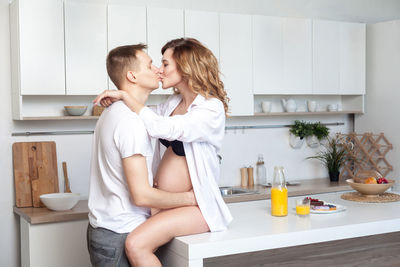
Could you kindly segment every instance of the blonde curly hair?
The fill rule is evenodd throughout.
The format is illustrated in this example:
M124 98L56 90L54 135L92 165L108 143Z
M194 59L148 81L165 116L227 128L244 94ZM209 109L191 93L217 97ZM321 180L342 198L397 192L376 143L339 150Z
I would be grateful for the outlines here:
M173 57L177 64L177 69L182 76L183 80L187 82L190 89L194 92L200 94L206 98L214 97L219 99L224 105L225 114L228 114L228 105L229 99L225 90L223 82L220 79L220 72L218 62L216 58L211 51L197 40L193 38L181 38L168 41L161 50L162 54L169 48L173 49ZM175 93L180 93L175 89L174 89Z

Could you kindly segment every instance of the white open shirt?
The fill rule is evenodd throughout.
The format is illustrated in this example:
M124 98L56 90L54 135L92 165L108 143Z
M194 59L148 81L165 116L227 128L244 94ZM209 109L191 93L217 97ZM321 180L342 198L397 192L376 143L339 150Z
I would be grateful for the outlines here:
M157 105L153 112L149 107L144 107L140 112L139 116L143 121L148 132L151 137L165 139L170 141L175 140L179 140L183 142L187 162L193 188L199 207L209 227L211 232L225 230L232 219L231 214L221 195L218 185L220 173L219 161L217 157L217 153L222 145L225 129L225 114L224 107L221 101L216 98L211 98L207 99L199 94L189 107L186 114L170 116L182 99L180 94L170 96L165 103ZM155 174L161 159L160 152L160 143L156 142L152 167Z

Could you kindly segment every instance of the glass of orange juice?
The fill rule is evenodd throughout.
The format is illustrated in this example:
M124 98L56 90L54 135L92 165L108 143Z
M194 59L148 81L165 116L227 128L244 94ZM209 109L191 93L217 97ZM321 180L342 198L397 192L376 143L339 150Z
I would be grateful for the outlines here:
M296 211L297 215L304 216L306 216L310 214L310 200L305 198L306 199L300 199L296 200Z

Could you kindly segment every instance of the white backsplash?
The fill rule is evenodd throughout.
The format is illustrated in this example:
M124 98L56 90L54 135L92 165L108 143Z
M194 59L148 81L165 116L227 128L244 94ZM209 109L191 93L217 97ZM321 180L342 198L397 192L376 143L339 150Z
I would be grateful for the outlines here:
M273 170L274 166L279 165L284 166L287 181L328 177L325 167L319 162L315 160L306 160L306 157L315 155L319 150L319 148L309 148L305 142L301 149L294 149L289 146L289 128L271 128L264 129L227 130L226 133L223 146L220 152L222 157L220 185L228 186L240 184L240 173L239 169L244 166L251 166L255 168L258 154L263 154L265 164L267 171L267 178L268 182L272 181ZM227 126L258 125L281 125L292 124L296 119L308 121L312 122L319 121L326 123L344 122L344 125L338 126L329 126L331 133L341 132L345 133L352 131L353 121L348 115L329 115L331 116L287 117L238 117L227 119Z

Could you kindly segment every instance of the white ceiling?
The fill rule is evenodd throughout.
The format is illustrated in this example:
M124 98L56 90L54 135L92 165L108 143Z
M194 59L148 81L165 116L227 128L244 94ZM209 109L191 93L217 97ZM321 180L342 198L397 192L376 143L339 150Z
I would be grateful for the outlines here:
M238 13L255 14L277 16L304 17L337 20L370 23L400 19L400 0L107 0L111 3L120 2L127 2L141 5L196 9Z
M400 19L400 0L63 0L66 1L71 1L117 3L163 7L180 8L226 12L289 17L301 17L347 21L373 23ZM0 0L1 3L10 2L13 0Z

